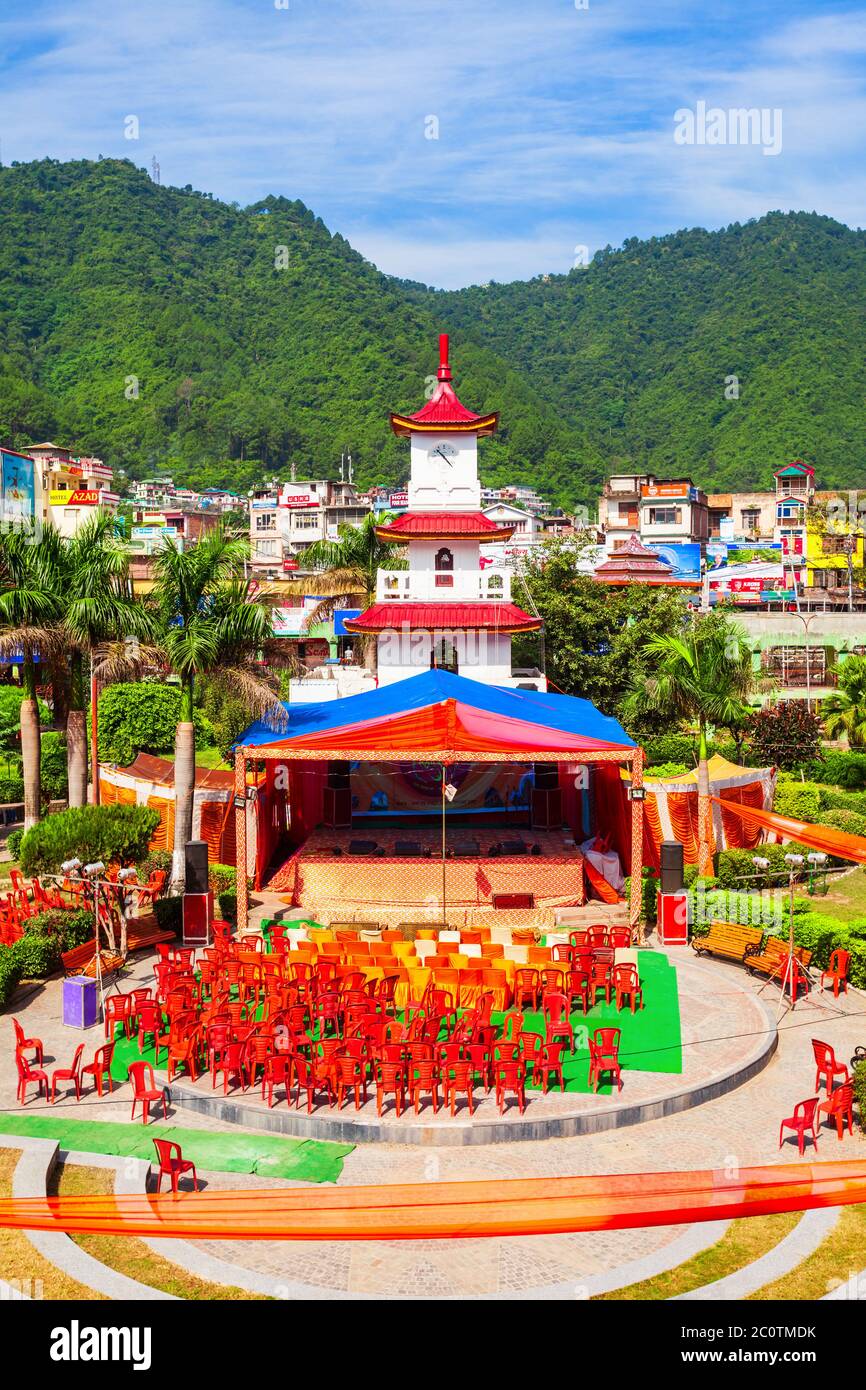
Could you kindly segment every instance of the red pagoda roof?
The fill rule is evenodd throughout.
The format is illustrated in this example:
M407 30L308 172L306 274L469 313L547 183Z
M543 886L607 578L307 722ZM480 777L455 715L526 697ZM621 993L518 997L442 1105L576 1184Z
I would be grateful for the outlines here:
M659 559L657 553L644 546L636 536L631 536L626 545L615 551L597 567L592 577L597 582L618 585L638 583L650 585L666 584L681 587L697 587L693 581L676 579L670 566Z
M486 517L483 512L413 512L409 511L398 516L390 522L376 528L376 534L382 540L394 542L410 541L414 539L467 539L478 538L485 541L506 540L512 536L515 527L501 525Z
M416 414L409 416L391 414L391 427L395 434L406 436L417 432L441 433L474 433L480 436L492 435L498 427L498 412L480 416L461 404L451 384L452 374L448 360L449 350L449 338L447 334L440 334L440 364L438 372L438 385L431 399Z
M374 604L356 618L343 620L346 631L361 633L378 632L405 625L410 629L440 630L444 629L495 630L506 634L539 630L542 621L528 614L512 603L415 603L394 601Z

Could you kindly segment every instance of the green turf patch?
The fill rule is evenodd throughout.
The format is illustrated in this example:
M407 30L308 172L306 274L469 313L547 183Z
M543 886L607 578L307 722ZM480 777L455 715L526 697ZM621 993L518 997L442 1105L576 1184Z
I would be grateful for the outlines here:
M156 1155L152 1141L154 1134L181 1144L185 1157L191 1159L204 1171L246 1173L318 1183L335 1182L341 1174L343 1158L352 1151L354 1145L253 1134L215 1132L164 1124L145 1126L139 1122L123 1123L79 1120L56 1116L0 1114L0 1133L56 1140L64 1150L134 1157L152 1161Z

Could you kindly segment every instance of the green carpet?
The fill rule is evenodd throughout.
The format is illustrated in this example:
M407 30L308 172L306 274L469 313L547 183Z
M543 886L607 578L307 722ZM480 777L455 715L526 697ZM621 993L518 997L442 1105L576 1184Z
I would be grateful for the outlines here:
M336 1181L342 1170L342 1159L353 1150L354 1145L253 1134L215 1132L164 1124L144 1126L140 1121L125 1123L78 1120L57 1116L14 1115L0 1114L0 1133L57 1140L64 1150L134 1157L150 1161L154 1159L153 1135L180 1143L185 1158L191 1159L203 1171L245 1173L319 1183Z
M580 1009L570 1015L575 1031L576 1050L573 1058L565 1051L563 1069L567 1091L588 1093L589 1050L586 1042L581 1043L578 1029L585 1028L590 1035L598 1027L613 1026L621 1028L620 1057L623 1070L678 1074L682 1073L682 1043L676 970L662 953L641 950L638 954L638 969L644 993L644 1008L632 1015L630 1009L617 1010L614 1002L607 1004L601 999L585 1017ZM544 1021L541 1013L529 1010L525 1013L527 1030L544 1034ZM606 1083L599 1086L599 1094L610 1095L616 1087Z

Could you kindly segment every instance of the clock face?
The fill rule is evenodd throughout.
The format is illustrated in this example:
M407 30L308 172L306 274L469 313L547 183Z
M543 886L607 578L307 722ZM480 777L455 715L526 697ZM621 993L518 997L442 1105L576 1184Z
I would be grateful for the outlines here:
M452 465L458 454L457 448L449 443L443 443L432 447L428 452L428 455L433 462L445 462Z

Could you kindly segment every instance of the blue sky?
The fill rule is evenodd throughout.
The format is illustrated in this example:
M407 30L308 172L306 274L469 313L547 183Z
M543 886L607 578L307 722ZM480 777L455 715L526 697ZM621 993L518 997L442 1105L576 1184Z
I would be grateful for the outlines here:
M866 4L769 0L589 0L585 10L566 0L286 0L180 0L25 0L4 0L0 21L0 138L3 161L125 155L144 167L157 155L164 183L192 186L245 205L270 192L300 198L383 270L447 287L569 270L579 247L596 248L692 225L716 227L776 208L818 210L854 226L866 225ZM680 145L673 140L675 111L708 106L781 109L782 150L768 157L758 145ZM139 140L124 138L124 120L138 116ZM426 139L430 116L438 118L438 139Z

